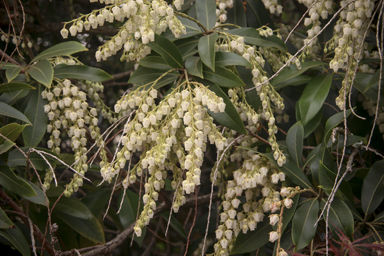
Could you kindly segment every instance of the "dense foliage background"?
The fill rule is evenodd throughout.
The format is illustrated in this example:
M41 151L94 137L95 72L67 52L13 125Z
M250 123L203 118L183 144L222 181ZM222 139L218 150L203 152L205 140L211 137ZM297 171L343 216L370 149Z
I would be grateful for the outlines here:
M0 242L22 255L280 255L381 255L383 250L384 164L383 156L384 104L381 87L383 54L383 0L332 1L328 0L215 0L177 0L173 1L115 0L94 1L82 0L2 0L0 4Z

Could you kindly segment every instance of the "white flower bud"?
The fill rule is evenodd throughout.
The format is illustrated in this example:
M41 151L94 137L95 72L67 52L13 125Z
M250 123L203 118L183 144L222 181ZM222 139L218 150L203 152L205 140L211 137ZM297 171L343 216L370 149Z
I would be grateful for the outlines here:
M270 220L270 225L274 226L279 220L279 215L277 214L273 214L269 216Z
M62 37L65 39L69 38L68 37L68 33L69 33L67 29L65 28L63 28L60 32Z
M279 238L279 234L275 231L273 231L269 233L269 240L270 242L274 242Z

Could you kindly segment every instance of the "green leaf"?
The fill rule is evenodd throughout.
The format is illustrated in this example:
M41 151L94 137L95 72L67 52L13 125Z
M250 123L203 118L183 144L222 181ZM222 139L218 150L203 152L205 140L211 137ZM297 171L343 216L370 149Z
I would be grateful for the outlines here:
M152 85L155 81L156 80L166 72L163 70L153 69L139 66L135 72L131 75L129 80L128 83L136 84L141 85L148 85L148 86ZM170 83L177 79L180 75L176 72L170 72L165 76L158 80L155 86L156 89L161 88L161 87Z
M199 38L198 40L195 36L194 38L190 38L178 40L177 39L174 43L180 51L182 56L183 60L185 60L189 57L194 55L194 54L198 52L198 51L196 48L198 44Z
M43 86L37 86L37 90L33 91L26 108L24 113L27 118L32 122L32 126L27 126L23 131L24 146L29 147L36 147L40 142L44 136L46 131L46 128L48 124L48 118L44 110L44 106L48 102L42 98L41 93L43 90Z
M31 86L28 84L17 82L12 82L14 83L1 84L0 87L0 93L5 93L12 92L24 89L36 89L32 86Z
M14 141L18 138L21 133L26 126L27 125L22 125L15 123L9 123L11 124L7 124L7 125L0 128L0 134L1 134L9 139L9 140ZM1 144L5 139L4 140L1 136L0 141Z
M276 77L271 80L271 84L275 87L281 87L280 83L284 83L283 82L296 77L300 75L311 68L319 67L327 64L323 62L314 61L310 61L312 62L307 62L301 63L301 69L298 69L296 65L295 64L291 64L291 65L284 68Z
M0 184L5 188L19 195L24 196L30 197L38 195L36 193L31 186L31 185L16 176L14 172L10 170L8 166L2 165L0 165Z
M225 22L237 25L241 27L246 27L247 25L247 23L245 11L244 7L243 2L242 0L234 0L233 3L233 7L231 8L229 8L227 15L227 21Z
M288 177L291 181L302 188L307 188L311 189L313 187L312 186L307 177L297 166L293 160L288 156L286 156L286 162L283 166L279 167L276 161L275 161L272 153L269 153L265 154L263 153L261 154L269 158L278 170L284 172Z
M62 197L58 202L53 210L73 217L74 217L82 219L90 220L94 217L90 211L83 203L78 200L72 198L68 198Z
M304 90L298 102L298 105L300 113L300 117L302 122L304 126L317 115L318 112L320 111L329 92L332 82L333 73L329 73L328 75L315 76L307 85Z
M342 122L344 118L344 112L340 112L330 117L327 121L325 127L324 137L323 142L326 146L328 141L329 140L332 133L332 129L334 128ZM350 115L351 111L352 110L347 110L346 113L346 117L348 117Z
M209 69L205 67L204 66L203 72L204 78L222 87L231 87L229 88L236 87L240 87L245 86L244 82L234 73L228 69L218 66L217 65L215 73Z
M297 195L292 198L293 202L293 203L290 209L285 208L283 214L283 221L282 232L283 234L285 230L288 225L291 221L292 217L293 217L295 212L298 205L299 200L300 196L298 193Z
M200 38L198 44L198 51L201 59L203 63L213 71L215 71L215 42L216 42L218 38L218 34L217 33L213 33L213 34L206 35Z
M45 59L58 56L65 55L70 55L79 52L84 51L88 51L88 49L80 43L78 42L72 41L68 41L70 42L65 42L57 44L51 47L37 55L32 61L33 62L34 62L41 59Z
M372 87L378 84L380 77L380 69L378 69L373 75L368 84L364 92L366 92ZM384 77L382 73L382 79L383 80ZM382 80L381 82L382 86L383 85L383 81Z
M13 226L14 225L12 221L10 220L6 214L2 209L0 206L0 229L7 229Z
M4 229L0 229L0 235L7 239L23 256L29 256L31 255L28 242L27 241L20 229L16 226L15 227L15 228Z
M259 0L245 0L246 4L246 10L248 25L251 27L255 28L259 28L265 25L269 26L271 29L275 29L274 24L271 18L270 12L265 7L263 3Z
M263 47L267 48L269 47L273 47L277 48L283 52L286 52L287 50L286 46L282 40L277 37L273 35L268 37L262 37L256 29L248 27L249 28L239 28L233 29L228 31L228 33L235 35L237 35L243 37L245 43Z
M160 36L156 34L155 36L155 40L152 42L148 43L148 46L153 50L162 56L168 65L175 68L182 68L183 66L183 62L181 54L178 48L171 41L164 37Z
M215 65L218 66L225 66L238 65L247 67L252 68L252 66L246 59L239 55L231 52L216 52L215 61Z
M12 105L19 100L23 98L28 95L29 91L29 89L25 89L17 91L8 93L4 93L1 95L0 96L0 102L3 102L7 104Z
M86 196L82 198L81 202L90 210L93 215L97 217L105 207L107 204L110 197L111 191L112 190L107 188L103 188L101 189L96 190L93 192L89 193L88 192Z
M211 30L215 25L216 21L216 2L213 0L196 0L195 4L197 17L198 21L202 23L202 24L207 30Z
M361 202L362 208L365 214L366 215L371 214L380 204L384 198L384 188L383 184L384 180L384 160L380 160L375 162L370 169L368 173L363 182L362 192L361 197Z
M384 223L384 213L383 211L379 213L375 218L373 222Z
M296 247L295 252L303 248L308 245L316 234L317 226L313 226L317 222L319 207L319 203L315 197L314 199L310 199L305 202L298 208L292 221L292 239Z
M120 211L119 216L118 214L121 223L124 228L124 229L129 227L130 225L136 221L137 212L138 208L139 200L139 196L133 192L129 190L126 190L126 194L124 198L123 204ZM122 193L121 193L119 202L121 202L122 198Z
M203 76L203 66L201 60L201 59L202 58L193 56L189 58L188 58L185 63L185 66L189 74L192 75L197 76L201 78L205 78Z
M44 85L48 88L50 89L53 78L54 73L53 68L51 64L48 60L44 59L42 59L25 71L30 75L30 76L40 83Z
M268 243L269 239L269 232L273 231L272 230L272 226L269 223L269 218L264 218L263 222L258 223L256 229L253 231L248 231L247 234L243 234L241 231L236 239L236 240L232 250L230 254L238 254L251 252L256 250Z
M337 233L341 233L347 235L351 240L353 237L354 225L354 221L353 216L349 208L342 199L335 197L333 201L329 210L329 215L328 219L329 227L334 237L338 237ZM323 208L327 200L323 198L321 202L322 208ZM323 217L325 221L327 215L327 210L326 210Z
M35 191L36 195L37 196L30 197L22 196L26 199L36 204L41 204L39 205L47 206L47 202L43 191L36 185L33 183L32 182L20 177L21 179L30 184L34 191ZM49 201L48 202L49 204Z
M59 211L54 210L53 213L55 215L59 218L74 230L86 238L96 243L103 244L105 243L105 240L103 228L101 225L93 215L91 219L78 218Z
M14 149L9 153L8 160L8 166L12 168L19 166L27 166L27 163L26 158L18 149ZM44 170L49 168L48 164L45 161L38 153L34 152L30 153L29 158L34 165L37 170ZM55 159L45 154L43 154L44 156L50 163L52 165L56 163ZM51 151L48 150L43 148L36 148L37 150L44 151L59 158L56 154ZM29 149L29 148L21 148L22 152L23 151L26 155Z
M16 67L11 67L6 70L6 77L9 84L13 79L17 78L16 77L20 72L23 68L24 67L18 66Z
M157 69L162 70L168 70L172 69L172 67L168 65L162 57L158 56L147 56L139 61L139 64L144 67Z
M15 145L17 144L11 141L6 140L6 141L3 142L5 143L0 144L0 155L6 152L10 149Z
M378 83L375 84L368 88L367 87L367 86L370 82L372 80L373 76L372 74L364 73L359 73L359 71L356 75L353 86L354 87L362 93L366 97L374 102L377 102L378 90ZM379 105L383 107L384 107L384 99L383 90L381 90L381 95ZM344 75L346 74L341 74Z
M302 123L299 121L290 128L287 133L286 140L288 151L290 155L299 168L302 164L303 147L304 133L304 129Z
M219 86L215 84L211 84L208 88L212 91L218 96L223 98L224 102L226 105L225 112L223 113L214 113L208 109L207 109L209 114L218 122L223 125L242 134L246 134L247 133L243 123L239 115L228 96L223 92Z
M178 16L177 18L179 19L186 29L186 34L181 34L179 38L178 39L188 38L193 36L198 35L202 33L200 27L194 22L189 19Z
M300 75L295 77L281 82L274 86L275 90L278 90L283 88L287 86L297 86L306 84L313 78L310 76L304 75Z
M16 109L9 105L3 102L0 102L0 115L7 116L20 120L29 124L31 124L31 123L25 115Z
M171 216L170 224L171 228L175 230L179 235L185 239L187 238L187 235L185 230L182 224L176 219L174 215ZM170 212L168 211L161 213L161 215L165 221L168 221L169 216Z
M83 80L87 80L93 82L102 82L109 79L110 79L114 78L111 76L106 72L100 69L91 67L84 65L72 65L60 64L54 67L55 78L70 78Z
M323 112L321 108L316 115L309 121L308 122L304 127L304 138L306 138L316 130L319 126L321 122L323 116ZM296 109L298 109L297 107Z

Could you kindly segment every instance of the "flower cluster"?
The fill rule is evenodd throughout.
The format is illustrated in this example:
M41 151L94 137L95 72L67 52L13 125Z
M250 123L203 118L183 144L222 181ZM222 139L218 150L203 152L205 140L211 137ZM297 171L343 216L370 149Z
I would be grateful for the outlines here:
M364 56L363 51L366 47L364 43L365 35L368 30L369 20L372 15L374 4L374 0L360 0L353 2L343 1L339 2L341 6L348 5L344 10L340 12L340 17L334 28L334 36L327 45L325 51L329 51L334 49L335 55L333 59L330 63L330 67L336 72L340 69L346 71L345 78L342 83L342 87L336 100L336 103L340 109L344 109L346 99L344 95L348 93L350 89L354 72L358 63Z
M119 114L132 117L125 125L123 134L120 141L122 147L118 152L113 163L101 162L101 173L104 180L110 182L117 172L127 164L134 152L138 151L142 152L139 162L128 170L128 174L123 181L124 188L135 182L138 176L142 178L145 176L145 193L143 197L144 207L135 227L136 235L140 236L142 228L149 223L155 209L159 191L164 187L164 180L168 174L168 170L173 172L172 186L175 190L176 195L172 208L176 213L180 206L185 203L185 194L193 193L196 186L200 185L201 167L208 142L216 145L218 150L223 150L227 143L209 115L207 109L215 113L224 112L226 105L223 100L201 83L186 81L180 84L169 94L156 104L158 93L153 87L148 88L140 87L124 96L115 104L115 111Z
M87 153L87 139L86 135L88 129L92 139L97 140L100 138L100 130L98 126L97 110L89 106L87 102L87 95L76 86L67 79L63 80L57 80L57 84L53 83L51 88L46 88L42 93L42 98L47 100L48 103L44 106L44 110L47 114L49 121L47 128L47 132L51 134L50 138L47 143L49 148L59 155L61 151L61 140L64 130L71 140L70 147L75 153L75 161L74 168L80 174L75 174L71 182L66 187L65 195L69 196L81 186L83 181L80 175L84 175L88 169L86 151ZM44 185L47 190L52 179L51 172L47 172Z
M215 2L217 7L216 12L217 21L220 23L224 23L227 19L227 8L232 8L233 6L233 0L219 0Z
M240 168L233 173L233 180L229 180L227 184L223 201L221 205L222 211L220 214L220 224L215 233L218 241L214 246L216 255L228 255L232 248L235 240L240 232L246 233L255 230L258 223L262 222L266 214L270 212L269 219L270 225L275 226L279 220L279 215L276 213L282 205L288 208L292 207L293 201L289 198L281 199L280 196L285 197L289 196L293 188L282 188L280 192L277 191L278 183L285 180L285 174L277 170L267 158L251 151L247 151L246 158ZM278 232L274 231L270 233L270 241L273 242L279 238ZM245 195L245 203L241 203L240 197ZM234 156L235 153L230 156Z
M115 21L124 22L118 33L102 46L99 49L95 54L97 61L105 60L109 57L116 54L119 50L124 49L122 60L132 61L135 60L137 61L149 54L151 50L146 44L155 40L155 34L161 34L168 28L172 31L173 35L177 38L186 33L186 29L179 19L175 17L173 7L168 5L166 1L162 0L155 0L150 3L140 0L126 0L123 1L99 1L108 4L112 4L101 9L92 11L92 13L82 16L65 24L72 24L68 30L64 27L61 31L62 38L67 38L69 33L73 36L83 31L83 29L88 30L92 28L95 29L99 26L103 26L105 22L113 22ZM180 10L184 0L178 0L173 2L176 9Z
M282 6L278 4L278 1L276 0L262 0L263 3L266 9L270 11L271 14L275 14L280 15L282 12Z
M14 35L11 41L14 45L18 45L21 44L21 47L24 48L27 46L28 48L32 48L32 42L28 39L27 38L27 42L23 41L21 37L17 36ZM1 37L0 35L0 40L6 43L9 43L11 38L11 36L7 34L0 31Z

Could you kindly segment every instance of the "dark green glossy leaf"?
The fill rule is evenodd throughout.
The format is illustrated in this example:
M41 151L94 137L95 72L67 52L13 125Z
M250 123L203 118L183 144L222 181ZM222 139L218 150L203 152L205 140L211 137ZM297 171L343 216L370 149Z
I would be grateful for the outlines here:
M275 29L274 24L271 18L270 12L265 7L261 0L245 0L246 4L246 12L247 16L248 26L255 28L259 28L265 25L269 26L270 28Z
M366 215L371 214L380 204L384 198L384 188L383 184L384 180L384 160L380 160L373 164L363 182L361 201L362 208L365 214Z
M51 47L37 55L32 61L33 62L34 62L41 59L45 59L58 56L65 55L70 55L79 52L84 51L88 51L88 49L80 43L78 42L72 41L68 41L70 42L65 42L57 44Z
M167 64L172 67L175 68L182 68L183 66L183 62L181 54L179 50L176 46L176 45L166 38L158 35L155 35L155 40L152 42L148 43L148 46L153 50L162 56Z
M179 38L181 39L184 38L188 38L193 36L198 35L202 33L200 27L194 22L189 19L178 16L178 18L184 26L186 29L186 34L181 34Z
M216 4L215 0L196 0L195 5L196 10L197 18L207 30L211 30L215 25L216 21Z
M315 159L316 157L319 153L321 149L322 144L321 146L321 144L317 146L309 153L309 154L306 159L304 165L303 165L304 167L311 164Z
M30 75L30 76L40 83L44 85L48 88L50 88L53 79L54 73L53 67L49 61L45 59L42 59L25 71Z
M237 35L243 37L245 43L263 47L267 48L270 47L274 47L284 52L288 51L287 50L286 46L282 40L273 35L274 36L264 37L260 36L259 32L256 29L248 27L249 28L238 28L227 31L233 35Z
M87 80L93 82L102 82L109 79L112 79L112 76L100 69L87 66L83 65L72 65L60 64L56 66L55 65L54 71L55 77L60 78L70 78L83 80Z
M198 52L197 47L199 39L198 40L195 36L194 38L190 38L178 40L174 42L176 46L177 46L181 53L183 60L186 60L189 56L193 56L194 54Z
M269 240L269 232L273 231L272 230L272 226L269 223L269 218L264 218L263 222L258 223L256 229L253 231L248 231L246 235L241 232L239 234L232 249L231 254L238 254L250 252L254 251L265 245Z
M280 83L284 83L283 82L291 79L296 77L300 75L306 71L311 68L319 67L324 65L327 63L315 61L310 61L312 62L307 62L301 63L301 69L298 69L294 63L293 63L289 66L285 67L276 77L271 80L271 84L275 87L280 87Z
M375 218L373 222L384 223L384 212L380 212Z
M300 75L293 78L289 79L288 80L279 82L277 85L274 85L274 88L277 90L281 89L287 86L297 86L307 84L312 78L311 76L301 75Z
M215 43L218 38L218 34L217 33L213 33L213 34L206 35L200 38L198 44L198 51L201 59L203 63L213 71L215 71Z
M15 79L18 74L19 74L23 67L19 66L15 67L11 67L6 70L6 77L9 84L13 79Z
M15 228L4 229L0 229L0 235L7 239L23 256L29 256L31 255L28 242L27 241L20 229L16 226L15 227Z
M10 123L0 128L0 134L1 134L9 139L9 140L14 141L17 139L23 130L24 128L25 130L26 125L22 125L15 123ZM0 143L3 143L5 139L4 140L1 136L0 141Z
M0 102L3 102L7 104L12 105L19 100L27 96L29 92L29 89L24 89L17 91L8 93L4 93L1 95L0 96Z
M203 78L203 66L201 60L201 59L202 58L193 56L189 58L188 58L185 63L185 67L190 75L199 76L197 77Z
M380 79L380 69L378 69L373 75L368 84L364 92L368 91L370 88L376 85L376 87ZM382 73L382 78L381 85L383 85L383 79L384 77Z
M163 70L153 69L139 66L137 70L131 75L129 80L128 83L136 84L141 85L146 85L150 86L151 85L161 76L166 72ZM177 79L179 75L177 72L170 72L156 82L155 88L161 88L161 87L170 83Z
M217 65L215 73L209 69L205 67L204 66L203 72L204 78L222 87L240 87L245 86L244 82L234 73L228 69L218 66Z
M18 149L14 149L9 153L8 160L8 166L12 168L16 167L17 166L27 166L27 163L26 158ZM48 164L45 161L38 153L34 152L33 152L29 154L29 159L33 164L37 170L44 170L49 168ZM44 153L44 157L49 161L52 166L56 161L55 159L45 154ZM56 154L46 149L42 148L36 148L37 150L44 151L48 153L57 157L58 157ZM21 148L22 152L23 151L26 155L29 149L29 148Z
M325 129L323 143L326 145L331 136L332 132L333 127L334 128L342 122L344 118L344 112L339 112L328 119L325 126ZM351 111L352 110L347 110L346 113L346 117L348 117L350 115Z
M306 138L311 134L318 128L320 124L322 119L323 113L322 109L320 109L320 111L309 121L308 122L304 127L304 138Z
M24 89L36 89L32 86L31 86L28 84L17 82L12 82L14 83L2 84L0 86L0 93L5 93L17 91Z
M111 193L111 189L103 188L90 193L86 193L88 194L80 200L90 211L96 218L107 205Z
M34 191L35 191L36 194L37 195L32 197L22 196L26 199L36 204L41 204L39 205L47 206L47 202L43 192L38 186L31 182L22 178L21 179L30 184ZM49 201L48 202L49 204Z
M43 90L42 86L37 86L37 90L33 91L26 108L24 114L29 119L33 126L27 126L23 131L24 146L29 147L36 147L40 142L44 136L46 131L46 128L48 124L48 118L44 110L44 106L48 102L42 98L41 93Z
M182 224L176 219L174 215L172 215L171 218L170 223L170 227L174 230L182 237L185 239L187 238L187 234ZM168 221L169 216L170 212L168 211L161 213L161 215L165 221Z
M104 244L105 242L104 232L102 227L101 225L93 215L91 219L87 219L79 218L67 214L62 212L57 211L53 211L53 213L74 230L79 233L79 234L92 241L99 244Z
M14 172L10 170L8 166L2 165L0 165L0 184L5 188L19 195L29 197L36 196L36 192L33 189L30 184L29 184L25 181L17 177Z
M354 221L353 216L349 208L342 199L335 197L333 201L329 210L329 215L328 219L329 227L334 237L338 237L337 233L341 233L347 235L351 240L353 236L354 226ZM321 208L323 208L325 204L327 199L323 198L321 202ZM327 210L326 210L323 217L325 221L327 215Z
M303 146L304 134L304 130L303 126L300 121L299 121L290 128L287 133L286 140L288 151L290 155L299 168L302 164Z
M300 113L301 120L304 126L311 120L312 120L321 109L328 94L332 83L333 72L326 75L316 76L308 83L303 92L298 102L298 105Z
M93 218L93 216L89 209L81 202L78 200L72 198L68 198L62 197L58 202L55 207L54 210L55 211L81 219L85 219L89 220Z
M15 145L17 144L11 141L5 140L7 141L5 141L1 144L0 145L0 155L6 152L10 149Z
M234 0L233 3L233 7L231 8L229 8L227 15L227 21L225 22L237 25L242 27L246 27L247 25L246 15L244 7L243 2L242 0Z
M227 66L236 65L245 66L251 68L252 68L251 64L244 58L243 57L231 52L216 52L215 61L215 65L218 66Z
M172 67L168 65L162 57L158 56L147 56L139 61L139 64L144 67L156 69L161 70L168 70L172 69Z
M7 104L3 102L0 102L0 115L11 117L22 121L26 123L31 124L31 123L25 115L18 110Z
M1 207L0 210L0 230L3 229L7 229L13 226L14 225L12 221L10 220L6 214L2 209Z
M370 82L371 81L373 76L372 74L364 73L359 73L359 71L356 75L353 86L368 98L374 102L377 102L378 90L378 83L377 83L373 85L369 88L367 88L367 86ZM384 93L382 89L381 91L381 95L379 105L383 107L384 107Z
M316 233L317 227L318 226L314 226L318 217L319 203L316 198L310 199L305 202L298 208L292 221L292 239L296 247L295 252L303 248L309 244L313 238Z
M226 105L225 112L223 113L214 113L208 109L208 113L217 121L224 126L243 134L247 133L245 129L244 125L239 115L228 96L222 91L220 87L215 84L211 84L208 88L214 92L215 92L217 96L222 97Z

